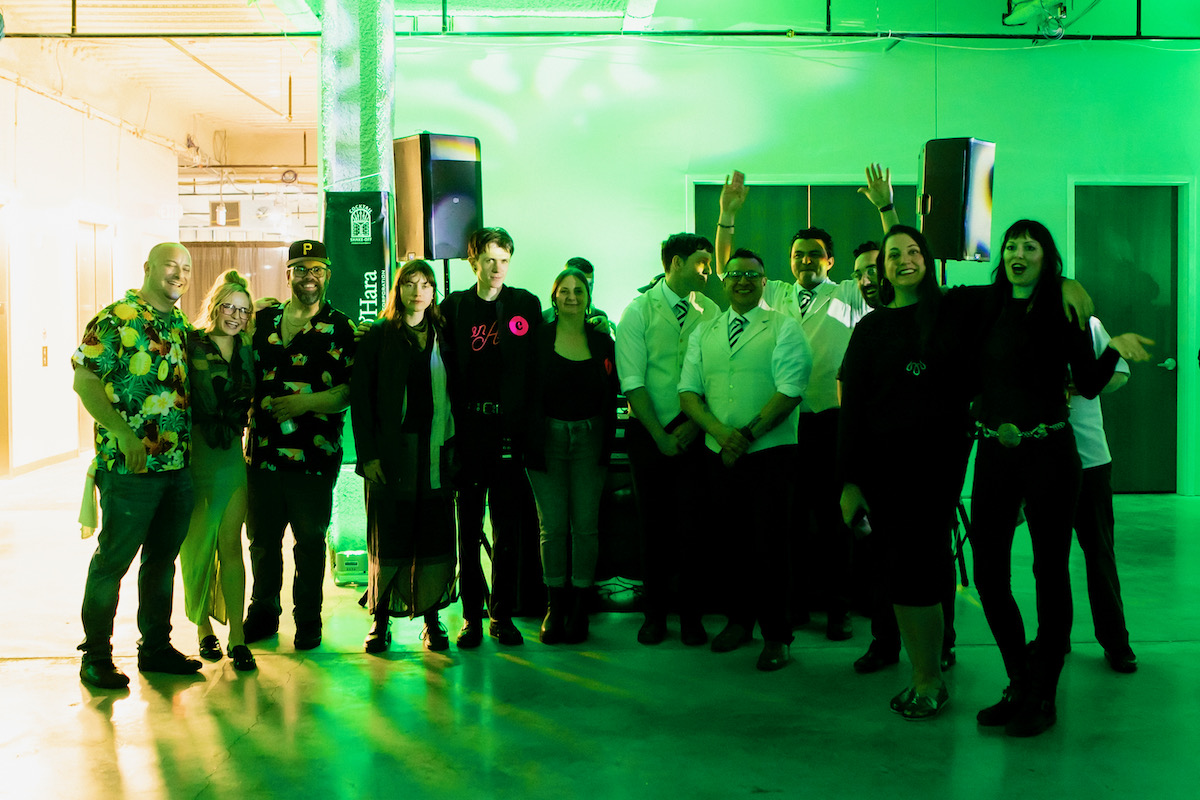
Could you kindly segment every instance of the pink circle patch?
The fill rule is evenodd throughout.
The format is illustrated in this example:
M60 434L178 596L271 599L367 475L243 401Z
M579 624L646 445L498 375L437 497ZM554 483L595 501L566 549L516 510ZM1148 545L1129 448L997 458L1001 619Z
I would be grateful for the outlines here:
M509 323L510 330L514 335L521 336L525 335L529 330L529 323L523 316L514 316Z

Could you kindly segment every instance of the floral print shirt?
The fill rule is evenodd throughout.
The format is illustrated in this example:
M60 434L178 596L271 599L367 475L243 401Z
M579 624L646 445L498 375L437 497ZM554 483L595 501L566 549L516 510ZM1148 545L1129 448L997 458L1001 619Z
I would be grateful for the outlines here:
M355 326L350 318L326 302L301 331L285 346L281 334L284 305L267 307L257 312L253 340L256 377L253 407L251 413L248 455L252 468L335 476L342 464L342 435L345 413L306 413L294 419L295 429L286 434L270 412L271 398L283 395L317 393L350 383L355 345Z
M74 368L86 368L99 377L112 404L147 447L147 472L161 472L188 467L191 419L189 403L186 339L192 327L182 311L175 307L167 314L160 313L144 301L137 290L129 290L123 298L101 310L88 324L81 344L71 357ZM96 468L120 474L129 474L115 434L96 423L95 428Z

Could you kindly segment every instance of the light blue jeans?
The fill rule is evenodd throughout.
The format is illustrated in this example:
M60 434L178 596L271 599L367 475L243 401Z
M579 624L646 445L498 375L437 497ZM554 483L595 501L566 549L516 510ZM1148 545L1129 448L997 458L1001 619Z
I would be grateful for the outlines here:
M569 565L571 583L578 588L589 588L593 583L598 553L598 529L599 507L607 470L598 463L603 445L602 419L598 417L580 421L547 420L546 453L546 471L527 470L537 507L540 524L540 544L544 581L548 587L559 588L566 586Z

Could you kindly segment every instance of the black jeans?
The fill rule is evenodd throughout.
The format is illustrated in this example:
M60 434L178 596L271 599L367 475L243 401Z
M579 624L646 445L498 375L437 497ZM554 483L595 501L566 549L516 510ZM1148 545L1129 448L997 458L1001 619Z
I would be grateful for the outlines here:
M1053 700L1070 631L1071 602L1068 563L1073 519L1080 488L1080 463L1073 434L1068 427L1041 440L1025 439L1016 448L1005 448L994 439L981 439L977 453L972 496L974 573L981 603L1011 680L1030 677L1035 695ZM1031 657L1027 652L1024 622L1011 589L1011 554L1016 521L1022 498L1031 539L1037 603L1038 647Z
M323 476L265 470L251 467L248 471L248 507L246 525L253 579L253 585L247 618L259 616L278 618L282 610L280 597L283 577L282 545L285 529L290 525L294 537L293 557L295 569L293 584L293 614L297 626L320 626L327 544L326 537L331 521L333 489L337 475Z
M139 654L151 654L169 646L175 563L181 545L186 536L193 504L192 478L189 469L139 474L119 474L97 469L95 481L100 493L102 527L97 537L97 546L89 565L82 606L82 617L85 639L79 646L85 662L111 659L111 639L121 580L140 549L141 559L138 575L139 599L137 621L141 637L138 643Z
M842 485L837 479L834 467L837 455L839 408L832 408L818 413L804 412L799 414L797 458L788 468L795 477L794 510L799 542L792 555L792 566L798 584L806 590L797 595L801 612L820 608L835 616L849 611L852 576L853 537L842 519L840 505Z

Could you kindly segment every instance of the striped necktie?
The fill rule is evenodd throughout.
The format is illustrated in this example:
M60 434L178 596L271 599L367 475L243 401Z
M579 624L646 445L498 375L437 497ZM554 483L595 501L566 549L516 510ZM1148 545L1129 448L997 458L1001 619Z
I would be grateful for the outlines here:
M798 296L799 308L802 315L811 304L815 296L815 290L800 288L798 291Z
M687 301L681 299L673 308L674 315L681 328L684 324L688 309L688 305Z
M744 329L746 324L746 319L740 315L735 314L730 321L729 330L729 342L731 349L735 346L740 335Z

